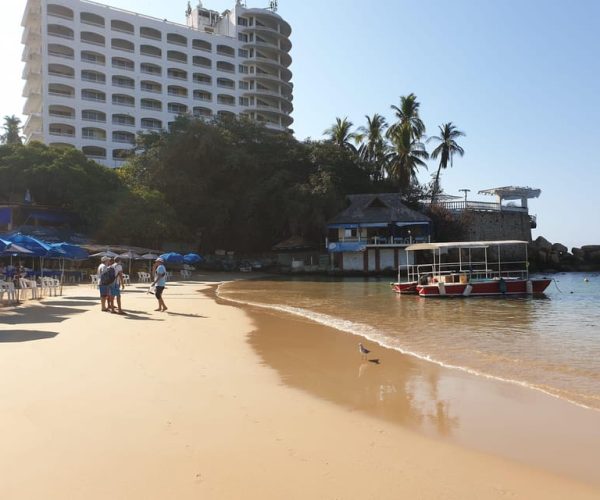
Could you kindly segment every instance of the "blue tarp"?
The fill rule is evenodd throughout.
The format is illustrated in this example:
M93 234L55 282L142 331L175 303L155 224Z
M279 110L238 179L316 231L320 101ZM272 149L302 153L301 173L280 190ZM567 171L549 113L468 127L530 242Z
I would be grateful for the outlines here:
M12 216L12 209L9 207L4 207L0 208L0 225L7 225L11 223Z
M328 250L330 252L355 252L364 251L366 247L367 242L333 242L329 243Z

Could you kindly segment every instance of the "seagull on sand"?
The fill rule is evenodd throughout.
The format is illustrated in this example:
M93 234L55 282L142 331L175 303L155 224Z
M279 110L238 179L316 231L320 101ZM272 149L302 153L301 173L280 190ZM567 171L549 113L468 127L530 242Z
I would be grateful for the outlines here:
M371 352L370 350L364 347L362 343L359 343L359 351L363 357L363 359L370 362L375 364L379 364L381 360L377 359L367 359L367 355Z
M370 350L364 347L362 343L359 343L359 351L364 358L366 359L367 355L371 352Z

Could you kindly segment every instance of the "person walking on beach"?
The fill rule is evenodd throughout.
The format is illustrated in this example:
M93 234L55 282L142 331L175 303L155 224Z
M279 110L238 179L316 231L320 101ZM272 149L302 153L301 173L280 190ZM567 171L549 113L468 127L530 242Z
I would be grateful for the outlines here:
M114 269L115 279L111 287L110 294L111 298L112 310L114 313L114 301L116 297L118 312L117 310L118 314L125 314L122 309L121 300L121 289L125 288L123 277L123 270L120 257L115 257L113 263L111 267Z
M156 259L153 268L154 280L153 284L155 285L155 295L158 301L158 307L155 311L166 311L167 308L163 299L162 298L162 294L166 284L166 269L164 265L164 260L160 257Z
M114 277L111 277L110 258L104 255L101 259L101 263L97 268L98 285L101 301L101 307L102 311L109 311L111 306L110 295L110 286L114 280Z

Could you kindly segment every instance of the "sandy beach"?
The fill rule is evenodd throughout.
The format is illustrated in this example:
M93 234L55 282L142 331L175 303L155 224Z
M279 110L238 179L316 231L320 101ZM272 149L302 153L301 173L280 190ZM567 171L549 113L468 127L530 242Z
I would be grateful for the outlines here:
M380 365L361 360L356 347L359 339L306 321L258 309L237 307L214 297L215 284L223 276L200 276L198 281L169 284L164 296L169 312L155 312L156 302L143 285L129 287L122 296L126 317L101 312L97 292L88 286L66 287L62 296L0 310L0 425L3 437L0 452L0 498L173 499L287 498L348 499L442 498L446 499L517 498L527 499L600 498L600 480L595 472L600 458L600 415L530 390L440 369L388 350L376 350ZM424 391L406 390L407 374L440 378L445 398ZM453 402L453 419L445 418L444 400Z

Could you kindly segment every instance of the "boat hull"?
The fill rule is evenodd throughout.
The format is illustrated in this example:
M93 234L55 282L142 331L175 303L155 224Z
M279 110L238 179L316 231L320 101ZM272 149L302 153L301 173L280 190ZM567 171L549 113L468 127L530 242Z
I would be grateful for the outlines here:
M392 288L396 293L401 294L417 294L417 281L411 282L401 282L391 283Z
M551 282L551 279L533 279L529 280L519 279L509 279L505 280L487 280L478 282L464 283L440 283L424 285L417 285L417 292L420 296L427 297L456 297L489 296L524 295L533 294L542 294Z

